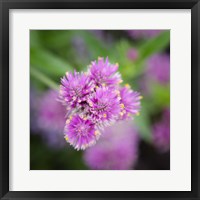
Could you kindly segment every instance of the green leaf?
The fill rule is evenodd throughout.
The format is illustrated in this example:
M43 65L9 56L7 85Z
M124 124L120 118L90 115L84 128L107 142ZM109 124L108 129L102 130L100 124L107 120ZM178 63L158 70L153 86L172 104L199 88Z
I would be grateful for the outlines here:
M71 71L74 69L65 61L63 61L63 60L52 53L48 51L41 48L31 48L30 53L30 61L31 65L32 65L41 71L50 76L56 77L54 76L61 77L65 75L66 71Z
M140 115L135 117L134 121L136 125L139 129L139 133L142 139L146 140L145 141L150 143L152 139L151 128L149 118L149 113L147 108L148 107L144 105L148 103L142 102L141 111L140 110Z
M108 56L109 52L106 44L95 36L94 34L88 31L82 31L78 32L77 36L82 37L89 50L92 55L91 57L94 59L95 59L100 56L100 57L104 57Z
M146 41L138 47L139 57L135 62L135 72L136 72L135 76L140 76L138 75L142 74L145 69L145 61L152 55L156 53L161 52L169 46L170 42L170 31L165 31L161 33L161 34L154 38L150 39Z
M58 90L58 85L53 81L47 77L42 73L35 68L34 67L30 67L30 73L32 77L40 81L47 86L53 89Z
M33 47L41 47L41 42L39 34L40 33L36 30L30 30L30 46Z
M128 40L122 39L124 40L120 40L116 45L114 49L116 49L116 51L110 51L113 53L111 57L114 62L114 59L116 63L116 60L119 64L119 70L122 75L123 78L126 82L129 79L133 80L133 77L134 79L137 72L136 73L135 63L132 61L128 59L127 54L128 50L132 47Z
M47 48L54 49L60 49L67 46L71 43L71 40L74 35L76 32L77 31L69 30L53 30L55 31L49 30L41 30L37 31L40 36L41 42L42 45Z
M154 83L152 83L152 96L157 97L158 98L154 98L154 102L156 105L157 106L162 107L169 106L170 102L170 85L162 85Z
M143 60L147 58L153 54L159 52L160 52L168 46L170 41L170 31L164 31L164 32L158 35L158 36L147 41L145 41L145 43L139 47L139 50L140 60Z

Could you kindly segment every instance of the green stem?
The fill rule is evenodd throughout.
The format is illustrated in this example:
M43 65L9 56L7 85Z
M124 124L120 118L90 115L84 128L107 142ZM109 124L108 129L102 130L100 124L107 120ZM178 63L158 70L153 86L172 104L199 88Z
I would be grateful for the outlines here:
M45 75L39 71L35 68L34 67L30 67L30 72L31 76L32 76L40 81L49 87L53 89L57 89L56 90L58 89L58 85L53 81L50 79Z

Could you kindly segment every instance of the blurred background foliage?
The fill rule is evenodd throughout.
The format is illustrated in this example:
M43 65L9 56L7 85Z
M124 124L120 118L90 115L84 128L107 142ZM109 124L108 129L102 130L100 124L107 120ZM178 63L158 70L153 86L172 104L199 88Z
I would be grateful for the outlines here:
M134 38L126 31L106 30L108 31L88 30L30 30L30 62L31 90L34 95L31 100L31 108L36 99L50 89L58 90L60 82L60 78L64 76L67 71L84 71L92 60L96 60L99 56L104 58L108 57L111 63L119 63L119 70L122 76L123 84L127 83L135 90L139 91L144 98L142 100L142 108L139 116L135 118L134 122L139 131L140 138L139 153L138 161L134 169L169 169L169 151L160 153L155 147L153 139L152 127L155 122L160 120L163 109L169 108L170 102L170 89L169 84L161 84L153 80L146 83L148 78L147 67L148 59L157 54L165 54L169 55L170 47L170 31L162 31L157 35L149 37ZM43 136L42 131L37 129L37 125L34 119L34 114L37 104L32 110L30 118L33 123L31 121L30 154L30 169L89 169L85 164L82 158L83 151L77 151L68 145L62 148L55 148L47 144ZM132 58L128 54L131 48L136 51L136 56ZM144 87L143 81L146 85Z

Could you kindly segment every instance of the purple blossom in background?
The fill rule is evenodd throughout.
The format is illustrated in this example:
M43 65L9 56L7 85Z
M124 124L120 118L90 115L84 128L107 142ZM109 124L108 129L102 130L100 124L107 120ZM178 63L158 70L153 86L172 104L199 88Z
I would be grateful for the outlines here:
M98 38L102 40L104 39L105 35L105 31L103 30L89 30L89 32L90 32L96 36Z
M96 145L87 149L84 153L84 160L87 166L92 169L97 170L125 170L132 169L137 161L138 155L138 141L139 143L137 132L133 125L131 121L124 121L115 124L115 125L108 127L102 132L102 136Z
M81 60L87 58L89 55L88 48L87 50L87 45L86 45L84 40L83 38L79 36L74 36L76 37L73 37L71 42L74 49L76 53L76 54L79 58L80 59L81 57Z
M31 133L36 133L38 130L37 121L36 123L37 119L37 114L36 109L37 111L38 97L37 99L38 95L35 89L31 87L30 92L30 115L31 113L30 120L30 125Z
M134 38L135 39L149 38L154 37L160 34L163 30L127 30L128 33L130 37Z
M170 75L170 58L168 54L156 54L149 58L149 60L147 62L147 76L148 76L154 80L157 81L162 84L166 84L169 83Z
M140 101L141 97L138 92L131 90L131 88L124 87L124 88L119 85L122 81L121 76L118 71L118 64L111 64L108 59L99 58L98 61L93 61L90 66L87 73L80 73L76 72L72 73L66 73L66 76L61 79L61 83L59 95L59 99L67 109L66 114L65 136L66 141L70 143L76 150L82 149L82 150L96 143L100 135L100 130L117 122L120 120L125 120L138 115L140 108Z
M105 45L111 45L113 43L113 39L111 35L103 30L91 30L88 32L90 32L98 39L103 43L105 43Z
M138 52L137 49L133 48L130 48L127 53L127 56L129 60L134 61L138 58L139 54L138 56Z
M165 152L169 150L170 148L170 113L169 109L165 109L167 110L164 110L163 115L161 121L157 122L153 127L153 140L154 144L159 151L161 152Z
M63 133L65 122L65 107L60 104L61 103L57 101L58 95L57 91L51 90L49 90L40 97L37 101L38 105L37 106L37 124L38 128L41 132L44 139L49 145L56 148L64 146L65 142L63 138Z

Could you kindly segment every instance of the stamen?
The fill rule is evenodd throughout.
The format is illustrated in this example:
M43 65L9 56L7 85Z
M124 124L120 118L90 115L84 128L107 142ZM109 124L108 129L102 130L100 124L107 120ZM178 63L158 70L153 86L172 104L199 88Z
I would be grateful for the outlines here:
M125 84L125 87L129 89L130 89L130 85L129 84Z
M66 124L69 124L70 122L69 118L67 121L66 119Z
M120 91L119 90L115 90L116 94L119 95L120 95Z
M66 136L64 137L67 142L69 138L68 137L68 136Z
M123 103L121 105L120 103L120 108L124 109L125 107Z
M126 110L121 111L125 114L126 112Z
M139 99L143 99L143 96L139 96Z
M138 112L137 111L136 116L139 116L140 114L140 112Z
M63 91L64 92L61 88L59 91L60 96L61 95L63 95ZM60 87L61 87L61 86L60 85Z
M116 98L119 100L121 100L121 97L119 96Z
M100 134L100 132L96 130L94 133L96 136Z

